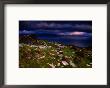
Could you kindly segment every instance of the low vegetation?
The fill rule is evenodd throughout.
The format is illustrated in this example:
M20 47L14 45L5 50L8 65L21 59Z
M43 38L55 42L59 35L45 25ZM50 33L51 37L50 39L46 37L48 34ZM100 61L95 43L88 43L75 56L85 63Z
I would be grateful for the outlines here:
M65 45L55 42L49 42L45 40L34 39L34 37L32 36L21 36L19 42L20 42L19 47L19 67L22 68L91 68L92 66L92 52L91 48L81 48L69 45Z

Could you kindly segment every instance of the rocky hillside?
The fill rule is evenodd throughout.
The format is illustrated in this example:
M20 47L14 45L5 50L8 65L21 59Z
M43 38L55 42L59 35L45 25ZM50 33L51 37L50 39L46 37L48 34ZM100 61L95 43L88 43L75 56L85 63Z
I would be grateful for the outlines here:
M20 36L19 41L19 67L22 68L88 68L92 67L92 49L91 47L85 48L81 48L69 45L65 45L55 42L49 42L45 40L40 40L36 39L36 36L34 35L22 35L24 36Z

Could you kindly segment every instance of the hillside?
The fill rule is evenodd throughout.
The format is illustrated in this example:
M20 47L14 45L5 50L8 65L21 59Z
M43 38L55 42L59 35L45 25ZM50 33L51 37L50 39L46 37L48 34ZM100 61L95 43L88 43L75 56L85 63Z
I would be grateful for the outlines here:
M19 67L22 68L88 68L92 67L92 49L91 47L85 48L81 48L74 46L61 44L56 42L49 42L45 40L42 40L36 39L34 35L23 35L25 36L20 36L19 41Z

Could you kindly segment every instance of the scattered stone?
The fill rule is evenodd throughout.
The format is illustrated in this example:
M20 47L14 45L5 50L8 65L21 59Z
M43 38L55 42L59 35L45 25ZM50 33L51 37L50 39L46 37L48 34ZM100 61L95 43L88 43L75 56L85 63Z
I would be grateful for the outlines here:
M63 54L61 54L57 56L62 57L63 57Z
M63 51L59 51L59 54L63 54Z
M62 61L62 64L66 66L66 65L70 65L65 61Z
M52 68L56 68L55 67L53 63L48 65L52 67Z
M76 66L70 59L70 62L69 62L72 67L76 67Z
M92 65L88 64L86 64L87 67L88 65L88 67Z
M44 56L40 57L41 59L46 57Z
M70 67L80 67L80 64L84 57L84 59L86 58L91 59L90 57L92 56L91 47L88 51L88 48L80 48L68 45L68 46L61 44L53 42L46 42L41 40L37 40L37 42L32 43L28 43L23 40L23 42L19 44L20 50L20 61L21 59L20 65L21 63L21 62L24 63L24 62L21 61L23 61L26 59L26 60L30 59L32 59L28 61L32 61L31 60L35 61L36 65L36 66L41 67L45 67L48 65L46 64L50 65L48 66L54 68L58 66L60 68L67 67L65 66ZM82 66L88 67L92 66L92 62L91 61L88 65L88 63L84 63L84 65ZM27 64L25 65L20 66L23 67L28 66L30 62L26 61L28 62L24 64ZM65 51L66 47L68 51ZM27 39L29 42L31 41ZM50 64L48 63L52 63L52 64ZM45 65L42 65L43 63ZM24 60L22 60L23 58ZM40 64L41 62L42 64ZM43 60L40 60L41 59ZM54 65L53 63L54 62Z
M57 66L60 66L60 63L58 63Z

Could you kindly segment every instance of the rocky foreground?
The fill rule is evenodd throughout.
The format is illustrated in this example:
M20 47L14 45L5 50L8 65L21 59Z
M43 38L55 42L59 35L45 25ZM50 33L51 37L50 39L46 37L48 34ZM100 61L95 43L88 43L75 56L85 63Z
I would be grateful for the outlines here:
M69 45L64 45L59 43L53 42L49 42L45 40L41 40L35 39L35 36L26 35L24 36L20 36L19 43L19 67L22 68L91 68L92 66L92 49L91 47L87 48L81 48Z

